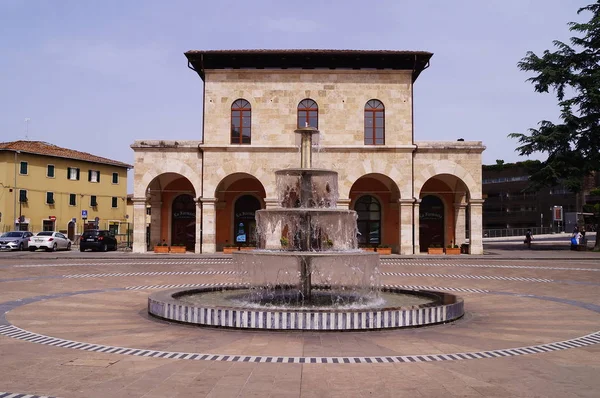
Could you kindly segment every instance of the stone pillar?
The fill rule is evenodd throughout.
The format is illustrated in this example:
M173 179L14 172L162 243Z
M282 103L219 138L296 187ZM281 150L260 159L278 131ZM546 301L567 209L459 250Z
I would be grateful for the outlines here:
M351 199L338 199L337 201L337 205L336 207L340 209L350 209L350 207Z
M400 228L399 235L399 245L400 249L399 253L405 255L409 255L413 254L413 211L414 199L399 199L399 224Z
M196 198L198 199L194 199L196 203L196 208L195 231L195 240L194 253L198 254L202 252L202 207L201 198Z
M459 203L454 205L455 213L455 228L454 235L455 237L454 244L459 246L465 242L466 236L466 211L467 203Z
M137 197L132 198L133 204L133 242L132 253L146 253L147 249L146 236L146 198L144 197L141 198Z
M161 232L161 227L162 219L161 221L162 213L162 202L158 201L153 201L155 202L150 202L151 207L150 226L150 246L154 246L162 241Z
M202 206L202 222L201 226L202 236L202 247L201 249L202 253L212 253L216 252L216 206L217 198L199 198Z
M279 208L281 207L278 199L276 198L265 198L264 200L266 209Z
M415 255L420 253L420 217L419 213L421 200L416 198L414 202L413 213L413 225L414 241L414 245L413 249Z
M470 229L469 250L469 254L483 254L482 232L482 207L484 200L482 199L471 199L469 202Z

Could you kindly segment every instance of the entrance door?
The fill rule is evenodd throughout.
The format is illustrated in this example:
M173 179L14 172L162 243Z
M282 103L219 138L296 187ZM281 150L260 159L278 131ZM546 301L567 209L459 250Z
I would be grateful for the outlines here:
M442 201L438 196L428 195L423 197L419 208L419 238L420 250L425 253L429 247L434 245L438 247L444 247L444 205Z
M356 203L354 208L357 213L358 218L357 222L358 236L358 243L362 246L370 246L377 247L381 242L381 207L379 202L374 196L366 195L359 198Z
M183 194L178 196L177 196L173 202L172 211L172 228L171 245L184 244L187 250L193 251L195 247L196 204L192 196L188 194Z
M75 233L75 224L72 220L70 223L69 221L68 227L67 236L69 240L74 241Z
M234 233L234 240L235 244L247 244L251 246L256 245L256 229L255 212L261 209L260 201L256 197L249 195L244 195L236 200L234 212L235 212L233 229Z

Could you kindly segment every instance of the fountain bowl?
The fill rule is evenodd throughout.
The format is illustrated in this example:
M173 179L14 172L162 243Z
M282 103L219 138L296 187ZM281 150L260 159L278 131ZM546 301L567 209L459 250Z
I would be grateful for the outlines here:
M148 298L148 312L155 317L177 322L202 326L241 329L320 331L352 331L393 329L422 326L445 323L458 319L464 315L464 303L462 298L451 294L434 291L418 291L382 286L381 291L385 293L414 295L427 299L428 303L419 305L358 309L304 309L237 306L233 301L230 305L207 303L203 305L201 297L196 305L181 299L188 295L200 295L213 292L228 292L235 295L247 289L247 287L234 286L211 286L198 288L181 288L162 291L151 294ZM314 286L315 290L327 291L329 286Z

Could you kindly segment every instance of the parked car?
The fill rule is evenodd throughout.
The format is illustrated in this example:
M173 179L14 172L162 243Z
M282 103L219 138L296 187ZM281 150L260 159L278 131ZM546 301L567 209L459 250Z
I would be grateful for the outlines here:
M36 235L29 238L29 250L34 251L41 248L48 250L46 251L67 250L71 250L71 241L63 234L59 232L51 231L44 231L36 234Z
M117 251L118 243L114 235L110 231L106 230L85 230L81 236L79 245L81 253L82 252L90 248L93 251L100 250L105 252L109 250Z
M28 241L31 236L33 236L33 233L26 231L13 231L4 233L0 237L0 250L25 250L28 246Z

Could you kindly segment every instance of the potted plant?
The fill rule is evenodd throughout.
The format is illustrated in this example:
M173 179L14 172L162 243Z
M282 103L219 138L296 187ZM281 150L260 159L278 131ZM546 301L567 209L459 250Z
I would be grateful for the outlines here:
M289 243L289 239L286 237L284 236L280 238L280 240L281 248L285 250L286 249L288 248Z
M459 246L457 245L448 245L446 248L446 254L449 255L457 255L461 254L461 250Z
M186 253L186 248L185 244L181 243L177 243L173 245L172 244L170 251L172 253Z
M376 251L381 255L391 255L391 250L392 250L390 246L386 244L379 244Z
M444 253L444 248L439 245L435 244L433 244L428 247L428 254L433 255L443 255Z
M231 244L225 244L225 246L223 248L223 253L226 254L230 254L235 251L238 251L238 249L235 245Z
M374 247L370 245L366 244L359 244L359 248L364 251L368 251L371 252L375 251Z
M168 253L169 251L169 247L164 239L163 240L163 241L154 246L154 252L157 253Z
M245 243L240 246L240 250L244 251L249 250L253 250L254 248L253 246L249 246L249 245Z

